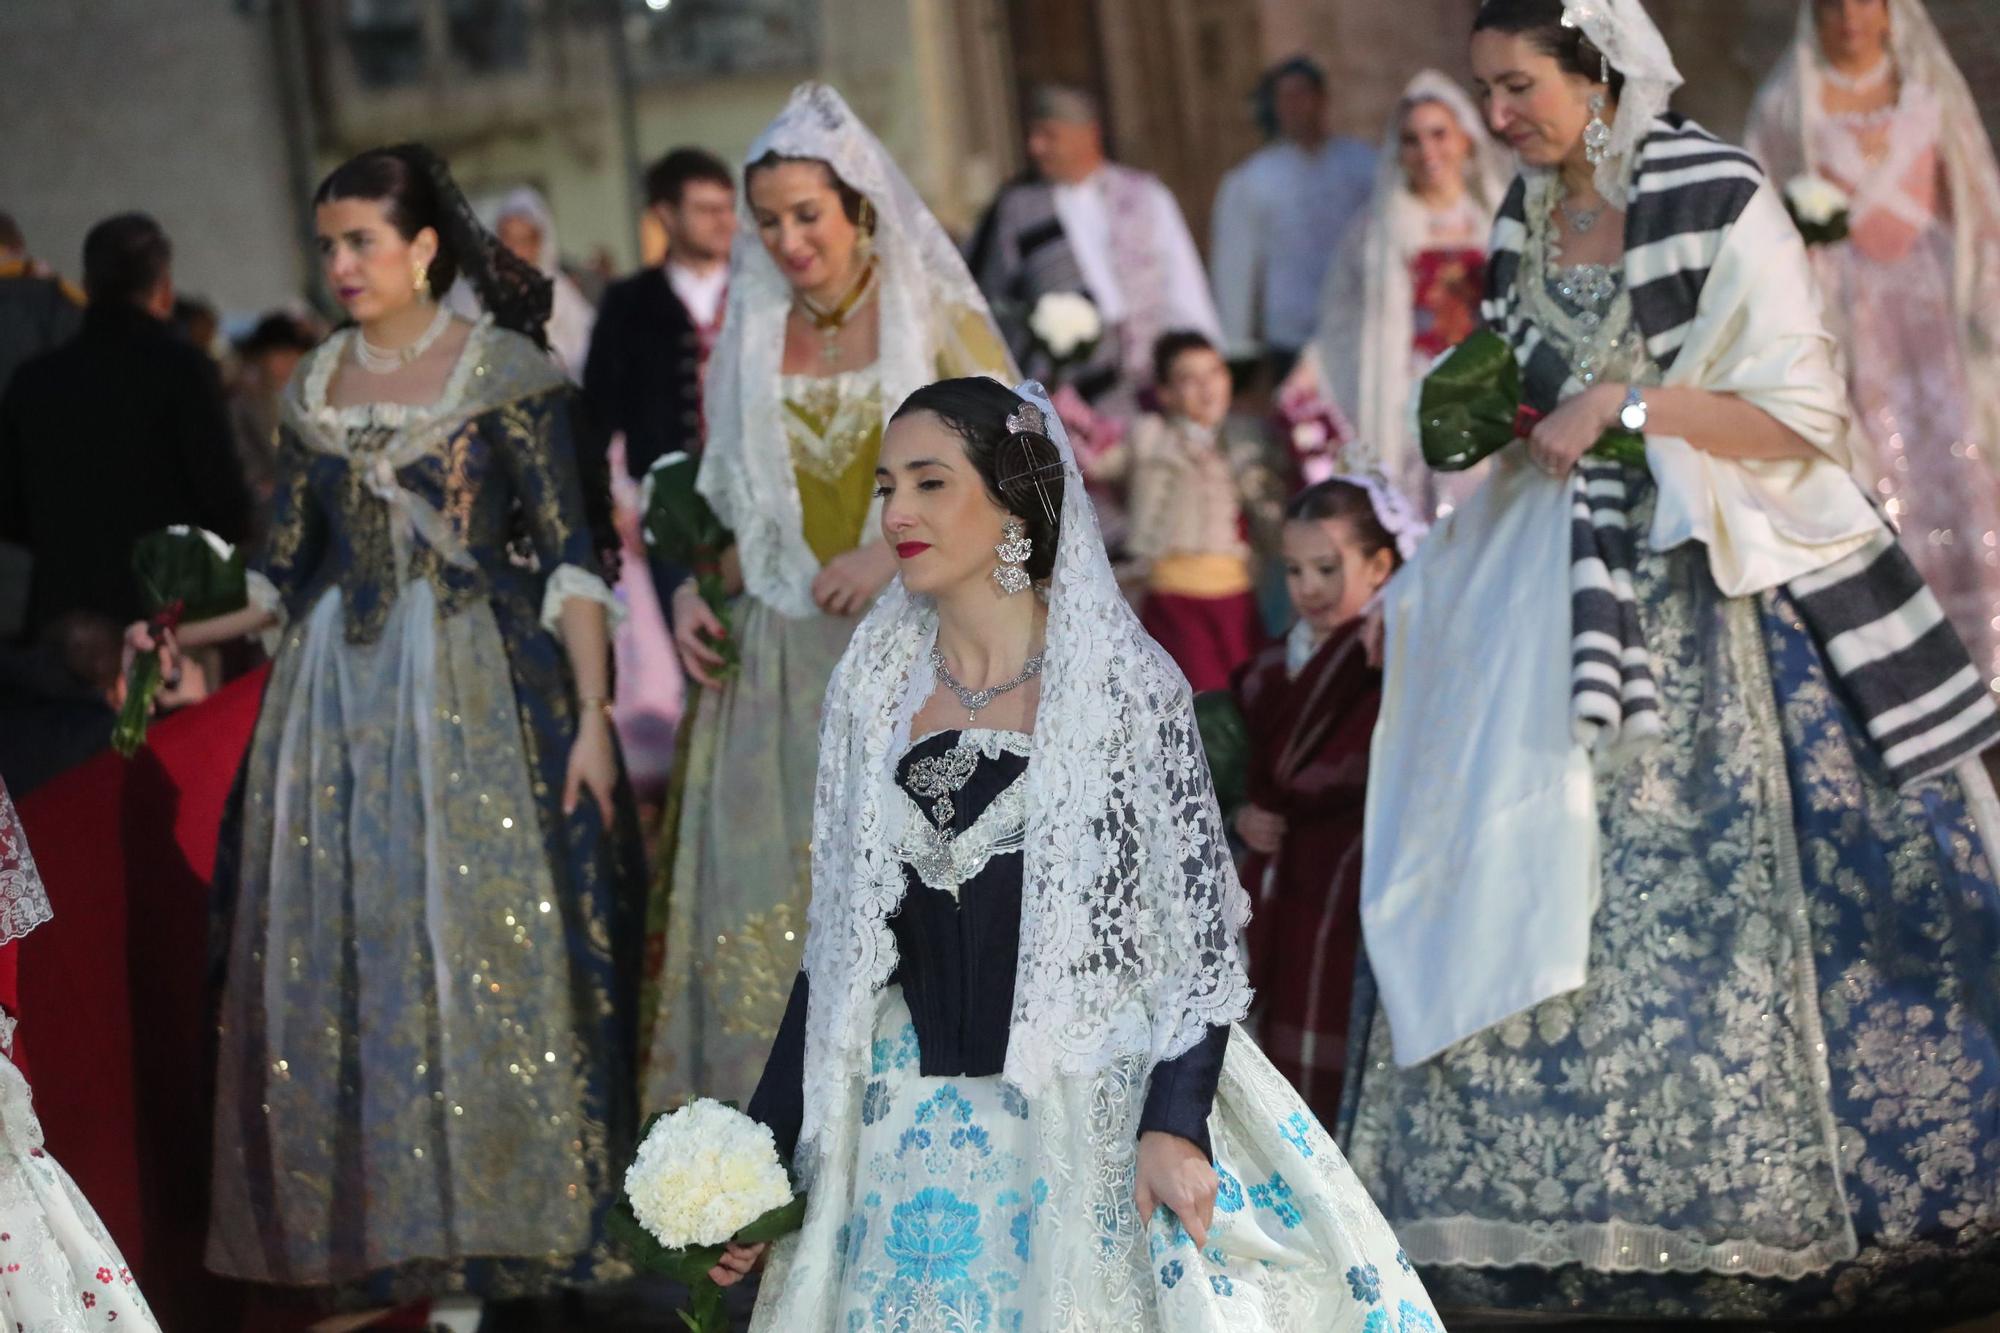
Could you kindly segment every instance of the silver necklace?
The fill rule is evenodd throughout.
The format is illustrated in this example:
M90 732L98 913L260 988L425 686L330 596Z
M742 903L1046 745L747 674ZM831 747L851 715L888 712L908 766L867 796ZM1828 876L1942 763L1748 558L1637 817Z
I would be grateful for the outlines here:
M440 302L429 325L419 337L405 347L394 349L382 349L371 343L365 333L357 329L355 344L356 360L363 369L376 374L393 373L413 363L435 344L449 325L451 316L448 308Z
M942 681L968 711L968 725L975 724L978 712L991 704L996 698L1021 686L1041 673L1045 654L1038 653L1029 658L1019 674L1009 681L979 690L969 689L954 678L949 669L940 648L933 644L930 654L930 663Z
M1585 209L1573 206L1569 200L1558 200L1557 207L1577 235L1584 235L1592 230L1607 207L1609 203L1601 203L1596 209Z
M1850 93L1865 93L1880 87L1887 82L1893 69L1893 60L1886 51L1874 66L1858 75L1849 76L1830 64L1823 65L1821 71L1822 79L1830 85Z

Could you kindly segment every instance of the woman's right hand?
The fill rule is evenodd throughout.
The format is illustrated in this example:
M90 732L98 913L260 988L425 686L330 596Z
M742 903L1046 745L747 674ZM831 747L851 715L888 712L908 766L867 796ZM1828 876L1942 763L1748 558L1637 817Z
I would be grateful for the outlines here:
M709 1277L720 1286L726 1288L735 1284L757 1267L769 1246L764 1244L745 1246L731 1242L725 1248L725 1252L719 1263L709 1271Z
M712 689L720 687L719 673L726 663L714 645L727 637L727 630L702 597L694 581L690 579L677 586L672 596L674 635L678 653L684 672L698 684Z
M1286 831L1286 821L1282 816L1252 804L1247 804L1238 811L1236 818L1236 831L1250 849L1261 855L1273 855L1278 852Z
M121 665L121 675L128 674L133 660L141 654L154 653L158 655L161 678L170 689L178 684L180 672L180 652L173 630L162 630L156 639L149 621L140 619L128 626L124 636L124 648Z

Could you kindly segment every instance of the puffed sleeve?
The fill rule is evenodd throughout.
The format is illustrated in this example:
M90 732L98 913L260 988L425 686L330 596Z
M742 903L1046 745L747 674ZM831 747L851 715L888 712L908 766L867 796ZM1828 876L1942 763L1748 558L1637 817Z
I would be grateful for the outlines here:
M552 632L558 628L563 604L574 597L602 602L615 622L623 611L600 572L597 549L576 458L571 413L572 389L559 386L496 409L496 435L499 457L524 511L530 536L543 567L549 571L540 620Z
M326 553L328 519L310 486L310 450L288 425L278 431L273 502L268 539L247 578L250 603L287 621L295 615Z

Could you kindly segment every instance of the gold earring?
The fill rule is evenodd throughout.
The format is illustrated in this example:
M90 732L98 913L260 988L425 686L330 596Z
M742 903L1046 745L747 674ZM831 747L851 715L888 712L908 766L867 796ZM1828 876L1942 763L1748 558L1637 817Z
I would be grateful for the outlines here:
M428 265L420 261L413 265L413 290L420 296L427 294Z
M877 220L872 202L864 199L861 206L858 225L859 235L857 246L863 258L871 257L874 251Z

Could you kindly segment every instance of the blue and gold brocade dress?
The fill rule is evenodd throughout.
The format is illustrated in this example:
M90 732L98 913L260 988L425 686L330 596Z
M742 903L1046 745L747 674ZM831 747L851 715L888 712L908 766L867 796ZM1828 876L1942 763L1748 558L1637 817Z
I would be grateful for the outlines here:
M623 782L609 831L590 796L568 817L559 809L579 706L554 617L570 596L605 600L568 433L571 389L527 338L480 323L435 405L329 407L325 390L352 334L339 334L304 363L287 394L273 530L252 594L285 622L260 716L223 835L217 882L223 957L209 1267L250 1282L337 1287L374 1302L459 1290L490 1296L524 1294L616 1274L602 1247L600 1222L632 1143L642 868L635 817ZM509 534L525 529L534 557L509 554Z

